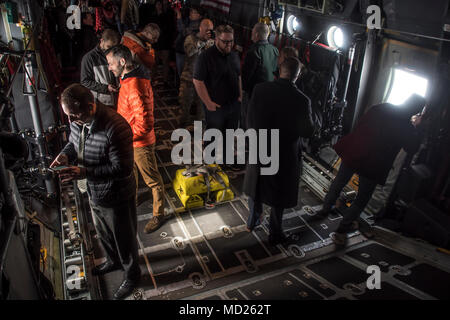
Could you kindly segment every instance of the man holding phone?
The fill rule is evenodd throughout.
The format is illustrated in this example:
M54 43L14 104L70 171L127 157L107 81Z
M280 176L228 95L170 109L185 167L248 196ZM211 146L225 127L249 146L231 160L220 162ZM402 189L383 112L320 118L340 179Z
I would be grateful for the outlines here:
M136 237L137 219L136 215L135 194L136 190L133 172L133 133L127 121L113 110L100 103L94 102L94 98L89 89L79 84L73 84L64 90L61 96L62 109L69 118L71 132L68 143L49 167L68 166L59 170L60 179L63 183L87 178L88 193L94 221L94 225L106 255L107 261L94 269L94 274L101 275L120 268L124 269L124 279L114 295L114 299L121 299L131 293L138 283L141 273L138 261L138 248ZM78 163L75 167L70 163Z

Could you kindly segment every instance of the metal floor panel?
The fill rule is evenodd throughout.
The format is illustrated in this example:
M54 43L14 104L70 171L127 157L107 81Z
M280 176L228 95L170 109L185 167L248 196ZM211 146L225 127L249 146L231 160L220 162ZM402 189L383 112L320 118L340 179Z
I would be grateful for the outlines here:
M196 212L192 212L192 217L200 229L204 234L219 231L223 226L234 227L241 225L244 223L230 203L225 203L217 206L213 209L207 210L197 210Z
M382 290L367 290L361 295L355 296L359 300L419 300L416 296L410 294L387 282L382 282L381 285Z
M247 300L238 289L234 289L234 290L227 291L226 294L227 298L231 300Z
M322 295L327 298L331 297L337 293L329 287L326 283L322 282L311 276L311 274L298 269L290 272L290 274L294 276L301 281L308 285Z
M201 241L201 242L196 243L196 245L204 263L208 270L211 274L215 274L220 273L224 271L215 256L208 246L205 241Z
M241 232L228 239L224 238L218 238L209 240L209 242L213 248L225 268L228 269L239 266L242 266L242 264L238 257L236 253L242 250L247 250L248 254L255 260L263 259L268 257L268 255L261 246L260 244L252 234L245 232Z
M410 274L405 276L401 275L396 275L395 278L434 297L438 299L449 300L450 298L450 273L444 271L427 264L420 264L415 266L410 269Z
M186 247L182 250L169 249L162 251L152 253L147 255L152 272L152 273L155 278L158 288L162 288L165 286L174 284L185 281L191 281L193 274L201 275L201 278L206 277L196 255L193 251L191 245L186 245Z
M262 280L240 288L240 291L251 300L319 300L323 298L288 273L281 275Z
M143 230L148 221L149 221L150 217L144 220L138 221L138 225L137 230L139 239L140 239L145 247L155 246L156 245L169 242L176 237L180 237L184 238L184 235L180 226L179 225L177 219L171 218L167 221L156 231L149 234L145 234Z
M405 266L414 262L415 259L402 254L388 248L379 244L374 243L351 251L345 254L368 265L379 265L381 272L389 272L389 266Z
M337 257L333 257L326 260L321 261L307 266L307 268L316 274L329 281L336 286L341 289L345 289L344 285L348 284L352 284L357 285L363 283L365 283L368 277L364 271Z

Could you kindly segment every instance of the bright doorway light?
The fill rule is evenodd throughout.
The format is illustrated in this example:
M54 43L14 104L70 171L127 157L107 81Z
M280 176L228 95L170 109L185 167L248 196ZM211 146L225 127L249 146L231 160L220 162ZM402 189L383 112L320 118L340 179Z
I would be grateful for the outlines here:
M428 86L428 79L417 75L411 72L405 71L401 69L394 69L393 80L392 86L390 92L387 102L395 105L399 105L405 102L411 95L415 93L425 98Z
M334 48L335 49L342 48L344 45L344 34L341 28L340 28L336 26L331 26L333 27L330 27L327 33L327 41L330 47Z

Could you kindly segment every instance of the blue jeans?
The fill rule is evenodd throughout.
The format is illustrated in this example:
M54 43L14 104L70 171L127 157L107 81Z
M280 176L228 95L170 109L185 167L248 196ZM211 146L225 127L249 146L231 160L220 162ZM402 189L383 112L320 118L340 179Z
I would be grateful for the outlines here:
M252 230L257 226L261 224L261 217L263 212L263 208L262 203L258 201L256 203L253 199L253 198L249 197L248 199L248 203L250 212L250 214L247 221L247 228L251 230Z

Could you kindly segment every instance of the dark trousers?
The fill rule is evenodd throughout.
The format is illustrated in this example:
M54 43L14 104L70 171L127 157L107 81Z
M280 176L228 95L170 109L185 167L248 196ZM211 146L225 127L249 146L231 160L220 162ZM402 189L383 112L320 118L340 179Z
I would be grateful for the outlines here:
M178 75L180 78L183 71L184 66L185 54L176 52L176 66Z
M249 102L250 102L251 94L244 91L243 94L241 106L241 115L239 127L246 131L247 128L247 114Z
M105 251L108 259L122 266L124 270L124 278L134 280L139 279L140 275L138 248L136 237L137 223L136 207L135 202L135 197L134 196L113 207L109 208L103 207L90 202L91 207L93 214L94 225L98 236Z
M284 208L275 207L271 207L271 210L269 222L269 232L270 236L276 239L277 238L281 237L283 233L282 228L282 217ZM262 222L260 218L263 211L263 207L262 202L253 199L249 196L248 200L250 212L250 215L247 221L247 227L251 230Z
M359 178L359 187L357 196L350 207L345 208L342 213L343 215L343 219L339 227L341 231L349 228L353 221L357 220L363 210L371 198L377 184L374 182L360 175ZM330 208L335 205L341 191L346 185L350 179L355 174L355 170L348 167L342 162L340 168L336 177L332 183L324 201L324 208Z
M215 111L210 111L203 105L205 113L206 127L205 129L218 129L222 133L224 141L223 142L223 163L227 162L226 161L226 145L230 144L234 145L234 141L226 141L226 129L237 129L238 127L240 116L240 103L241 102L237 101L229 105L223 105ZM209 143L206 141L205 146Z

